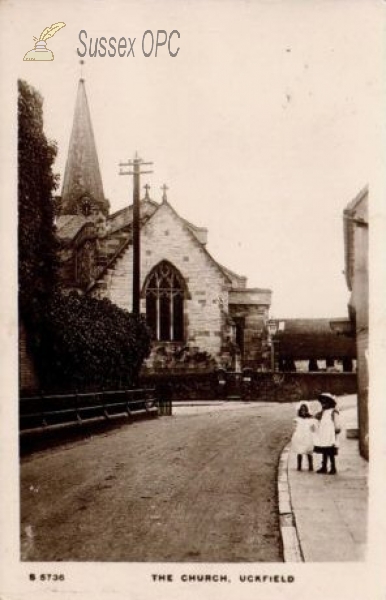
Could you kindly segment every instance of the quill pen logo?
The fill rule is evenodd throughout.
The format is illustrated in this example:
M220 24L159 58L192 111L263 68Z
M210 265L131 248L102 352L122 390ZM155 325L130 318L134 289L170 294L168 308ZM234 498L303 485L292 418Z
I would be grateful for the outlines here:
M46 40L52 37L61 29L67 25L63 22L58 22L44 29L39 38L33 37L35 41L35 48L26 53L23 59L25 61L50 61L54 60L54 56L53 52L46 47Z

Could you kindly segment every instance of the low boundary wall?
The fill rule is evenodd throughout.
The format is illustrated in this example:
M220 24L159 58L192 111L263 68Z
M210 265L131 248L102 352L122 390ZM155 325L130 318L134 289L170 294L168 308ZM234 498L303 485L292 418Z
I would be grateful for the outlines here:
M209 373L181 374L156 374L144 377L141 381L142 385L155 387L157 391L157 398L174 401L185 400L220 399L236 400L286 402L314 399L323 391L338 395L352 394L357 392L357 382L356 373L340 373L318 372L305 373L293 372L288 373L256 372L243 373L225 372L207 372Z

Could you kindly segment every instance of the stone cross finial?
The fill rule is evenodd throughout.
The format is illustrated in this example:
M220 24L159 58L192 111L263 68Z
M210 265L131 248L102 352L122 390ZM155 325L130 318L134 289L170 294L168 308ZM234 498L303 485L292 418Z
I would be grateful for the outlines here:
M162 187L161 185L161 190L163 190L162 200L163 202L167 202L167 193L166 193L169 188L168 188L166 184L165 183Z
M144 188L145 190L145 199L150 199L149 195L149 191L151 187L149 184L145 184Z

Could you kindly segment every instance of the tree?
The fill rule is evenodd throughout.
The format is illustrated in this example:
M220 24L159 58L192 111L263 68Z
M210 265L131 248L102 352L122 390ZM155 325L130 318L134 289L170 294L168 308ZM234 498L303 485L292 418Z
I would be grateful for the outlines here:
M52 194L57 185L57 176L53 175L52 167L56 154L56 144L48 141L43 130L43 100L39 93L26 82L18 80L18 205L19 217L18 234L19 256L19 308L21 317L28 322L38 319L46 301L55 287L57 263L56 257L57 247L54 225L54 208Z
M18 198L19 220L18 236L19 252L19 315L26 327L29 351L33 357L40 384L45 389L61 389L129 386L134 383L142 363L150 349L150 333L142 319L128 313L108 301L75 294L65 295L60 292L57 275L59 243L55 233L53 192L57 186L57 176L53 175L52 167L56 154L56 145L45 137L43 129L42 96L24 81L18 81Z
M81 296L74 292L67 296L57 293L52 296L47 306L39 338L40 377L45 389L77 389L81 390L106 388L129 387L134 384L143 361L149 355L150 345L150 333L142 319L118 307L106 299L101 300L86 296Z

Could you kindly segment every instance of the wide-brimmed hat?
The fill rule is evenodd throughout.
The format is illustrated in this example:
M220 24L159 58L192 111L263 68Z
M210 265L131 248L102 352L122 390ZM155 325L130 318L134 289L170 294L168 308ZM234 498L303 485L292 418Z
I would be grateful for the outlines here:
M334 396L330 393L324 392L320 394L319 393L318 400L321 402L326 403L332 407L335 407L336 405L336 400Z

